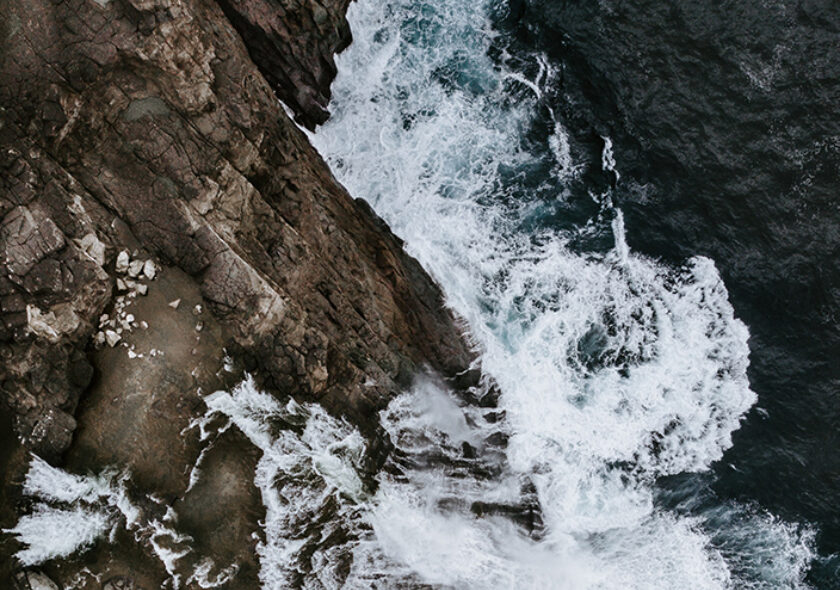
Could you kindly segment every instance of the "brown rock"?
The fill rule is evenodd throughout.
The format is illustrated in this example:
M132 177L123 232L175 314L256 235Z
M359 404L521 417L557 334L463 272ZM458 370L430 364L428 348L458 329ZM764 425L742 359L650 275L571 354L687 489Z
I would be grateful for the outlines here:
M278 95L308 128L324 120L335 67L332 55L351 41L344 14L349 0L219 0L219 4L192 0L11 0L0 4L0 394L24 446L75 471L96 471L111 463L131 470L134 494L164 498L148 510L147 519L184 497L200 446L188 423L204 412L201 395L228 384L218 376L222 357L231 352L270 391L318 400L329 410L353 419L367 436L376 436L376 414L419 367L428 366L450 378L465 371L473 358L436 286L365 202L352 200L277 101ZM230 443L208 456L220 474L191 491L199 504L178 507L192 531L222 531L221 515L207 503L226 494L238 539L249 539L259 515L258 498L249 484L228 488L225 478L241 477ZM165 573L147 551L136 557L127 533L111 553L93 552L87 562L105 579L127 575L145 587L159 587ZM237 587L249 587L255 568L250 546L221 547L207 541L207 549L243 566ZM123 273L141 274L140 259L160 261L147 269L146 297L137 297ZM105 340L120 329L120 341L95 351L92 339ZM144 330L118 324L129 308ZM69 562L56 579L70 579L78 564ZM114 299L117 274L127 290Z

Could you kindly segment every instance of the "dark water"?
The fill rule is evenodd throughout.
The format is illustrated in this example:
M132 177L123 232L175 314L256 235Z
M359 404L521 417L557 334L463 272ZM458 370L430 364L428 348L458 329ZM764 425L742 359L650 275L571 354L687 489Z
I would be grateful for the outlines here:
M817 524L819 552L825 557L813 566L808 581L821 588L840 588L840 525L840 194L840 2L829 0L801 2L783 0L712 2L516 0L499 11L496 25L524 56L543 51L562 72L547 99L560 111L571 134L573 155L599 161L604 135L613 138L621 179L606 177L597 165L579 184L580 203L591 186L614 184L613 197L625 212L630 248L675 263L697 253L714 259L726 283L737 315L750 327L751 383L760 400L734 438L734 444L706 483L708 496L756 503L787 520ZM662 503L678 505L686 477L662 483Z

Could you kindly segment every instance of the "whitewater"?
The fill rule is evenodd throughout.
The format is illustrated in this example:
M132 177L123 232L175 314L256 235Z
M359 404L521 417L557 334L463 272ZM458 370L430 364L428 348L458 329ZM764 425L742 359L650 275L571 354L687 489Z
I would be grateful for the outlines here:
M556 221L569 199L568 183L579 178L592 163L576 159L563 126L544 90L558 74L541 55L532 56L527 71L517 70L492 26L491 13L502 8L490 2L358 0L348 10L355 41L337 60L339 73L333 87L332 119L310 138L351 194L368 201L444 289L448 306L462 319L479 355L484 382L468 392L454 392L433 374L422 376L379 415L394 448L373 485L364 476L365 440L352 425L329 415L317 405L279 399L257 389L250 377L234 389L206 395L207 414L193 425L207 444L234 425L262 452L254 480L265 506L264 537L257 546L263 588L401 588L613 590L806 588L804 577L814 556L814 529L779 519L755 507L717 499L709 490L710 465L721 459L748 409L757 401L747 379L749 331L736 317L713 261L698 256L675 268L630 251L625 239L623 217L610 188L590 191L593 214L582 221ZM236 573L236 564L214 564L194 554L190 539L178 533L175 514L145 521L124 491L131 474L114 471L85 476L67 474L34 457L24 490L37 504L11 531L27 546L17 555L26 566L61 557L114 537L120 527L149 540L171 577L168 586L221 587ZM619 184L621 168L605 135L599 166ZM533 121L547 110L554 125L535 140ZM683 477L684 485L664 489L662 480ZM200 477L200 458L192 477Z
M498 408L481 409L428 382L392 404L382 419L404 457L443 456L446 460L407 460L396 477L384 475L370 511L375 535L357 551L389 576L412 576L421 583L458 588L799 588L813 553L813 532L747 506L718 502L701 508L669 510L657 504L657 478L684 473L703 473L732 445L731 435L756 399L748 383L748 330L735 316L713 261L697 257L674 269L629 251L624 236L623 219L608 190L591 194L598 212L586 221L561 230L543 222L569 194L565 187L588 164L574 161L563 125L543 91L557 73L537 54L528 73L515 70L491 25L490 12L504 10L497 2L377 2L361 0L348 11L355 42L339 58L331 120L311 139L352 195L367 199L444 289L449 306L466 321L480 352L482 370L499 386ZM535 507L539 526L530 527L499 514L475 516L475 503ZM555 126L542 140L525 140L540 109L548 109ZM606 136L600 165L620 183L620 169ZM474 462L492 464L492 468L463 468L465 443L476 452ZM534 170L543 170L540 183L533 182Z

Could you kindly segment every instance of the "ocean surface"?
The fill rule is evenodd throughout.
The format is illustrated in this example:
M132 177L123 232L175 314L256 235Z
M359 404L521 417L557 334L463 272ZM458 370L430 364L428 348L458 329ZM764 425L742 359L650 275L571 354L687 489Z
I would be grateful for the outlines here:
M470 487L460 475L435 473L435 485L414 485L429 520L401 539L455 538L440 551L458 557L430 557L425 580L454 587L499 587L492 575L512 572L513 587L626 588L840 588L840 222L840 3L829 1L754 0L714 2L512 0L468 3L452 1L359 2L350 9L355 43L340 59L332 119L313 139L351 194L369 200L444 287L452 307L467 319L483 353L483 367L499 384L505 436L503 476L475 480L475 499L485 484L497 493L514 479L522 483L519 504L533 505L540 526L514 535L529 548L518 558L506 533L449 505L440 487ZM471 550L445 529L464 527L497 548ZM481 562L481 555L495 564L464 573L457 564ZM424 551L402 547L403 560Z
M235 424L262 453L254 478L265 504L264 539L258 546L263 588L670 590L674 589L840 589L840 201L834 196L840 183L840 5L835 1L747 0L732 2L461 0L356 0L348 11L355 42L339 57L329 122L310 137L350 193L369 202L441 285L451 308L466 322L487 381L470 391L452 391L434 375L422 376L379 415L395 449L374 481L364 474L365 441L355 428L314 405L279 399L258 390L250 377L234 389L209 394L206 416L195 424L204 439ZM148 540L172 577L167 587L222 587L237 570L195 556L174 515L142 525L123 471L74 476L34 458L23 489L34 507L12 530L25 547L17 556L26 565L57 559L113 537L121 526Z

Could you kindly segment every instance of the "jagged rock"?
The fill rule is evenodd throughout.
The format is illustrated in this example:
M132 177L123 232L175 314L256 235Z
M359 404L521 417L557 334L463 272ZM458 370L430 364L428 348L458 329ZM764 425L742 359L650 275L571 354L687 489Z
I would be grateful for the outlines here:
M121 339L120 333L121 329L119 328L115 331L109 329L104 332L106 342L109 346L113 348L117 345Z
M99 266L104 266L105 262L105 244L99 240L95 233L88 233L80 240L79 245L83 252L88 256Z
M367 437L377 437L377 413L422 365L450 376L466 371L474 357L444 306L440 290L367 205L350 197L277 101L278 95L308 128L325 119L335 53L351 41L344 13L349 0L253 0L206 2L191 0L11 0L0 3L0 384L0 402L10 410L16 432L26 447L55 462L65 455L79 471L114 464L131 469L143 494L164 490L168 499L183 494L199 451L196 433L181 434L203 409L197 389L212 391L226 353L251 371L266 390L313 400L357 423ZM84 391L88 353L98 375L78 418L82 425L72 446L78 400ZM115 297L116 275L141 276L157 281L146 297L142 284ZM126 331L116 320L129 304L143 307L142 331ZM160 587L166 573L142 561L143 587ZM258 518L259 506L227 505L248 523ZM192 308L203 306L199 333L193 315L174 311L182 299ZM230 587L256 588L254 571L240 574ZM118 558L129 564L141 559L134 548L121 547ZM177 276L178 289L162 287L165 276ZM243 560L254 558L251 547L235 551ZM156 259L150 274L138 257ZM129 362L123 346L139 354Z
M17 587L23 590L60 590L59 586L43 573L29 570L20 572L15 576L15 580Z
M133 579L125 576L119 576L108 579L102 586L102 590L138 590Z
M135 260L130 262L128 269L128 275L133 278L137 278L144 269L144 262L141 260Z
M292 109L298 122L311 130L330 116L326 108L330 98L330 85L337 72L333 55L347 47L352 38L345 14L351 0L324 0L318 1L280 0L270 9L266 10L266 3L262 0L219 0L220 6L244 39L250 54L280 99Z
M151 260L146 260L143 266L143 275L149 280L154 280L156 273L155 263Z
M129 253L123 249L119 253L116 259L115 266L115 270L117 273L124 274L128 272L130 261Z

